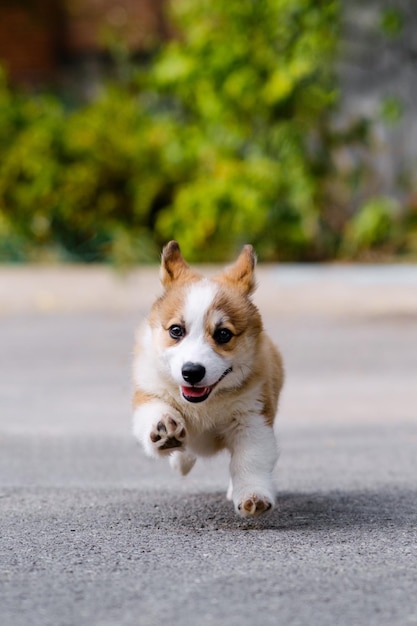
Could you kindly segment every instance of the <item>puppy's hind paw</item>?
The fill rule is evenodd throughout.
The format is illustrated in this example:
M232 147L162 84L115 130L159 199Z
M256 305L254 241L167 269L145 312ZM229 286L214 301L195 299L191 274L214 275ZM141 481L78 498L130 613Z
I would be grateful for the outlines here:
M237 511L240 516L245 517L257 517L273 509L274 504L271 500L264 496L259 496L255 494L250 495L245 497L238 503L237 507Z
M149 436L151 441L158 452L165 452L180 448L183 446L186 438L186 430L182 420L173 417L169 415L163 415L157 424L153 426Z

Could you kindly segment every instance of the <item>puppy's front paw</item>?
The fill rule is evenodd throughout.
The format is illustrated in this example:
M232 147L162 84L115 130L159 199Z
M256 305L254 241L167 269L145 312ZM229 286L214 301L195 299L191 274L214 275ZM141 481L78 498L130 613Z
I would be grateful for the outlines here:
M177 417L175 419L170 415L164 414L155 426L153 426L149 436L154 448L161 453L180 448L184 445L186 437L186 429L182 420Z
M251 494L244 497L237 505L237 511L240 516L245 517L257 517L269 511L273 508L274 504L270 499L264 496L259 496L255 494Z

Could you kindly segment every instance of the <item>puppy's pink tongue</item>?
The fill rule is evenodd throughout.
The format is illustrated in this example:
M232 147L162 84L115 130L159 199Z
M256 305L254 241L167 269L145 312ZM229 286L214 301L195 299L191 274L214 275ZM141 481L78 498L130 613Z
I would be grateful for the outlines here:
M184 395L185 395L189 397L201 397L205 395L209 392L210 388L210 387L199 388L195 387L190 387L182 386L181 388Z

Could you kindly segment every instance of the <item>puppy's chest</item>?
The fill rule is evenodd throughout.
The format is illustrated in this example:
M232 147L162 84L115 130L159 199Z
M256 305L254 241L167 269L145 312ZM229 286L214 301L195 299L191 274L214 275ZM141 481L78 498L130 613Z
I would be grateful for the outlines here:
M247 398L243 397L233 399L233 401L219 401L210 405L197 407L189 406L182 403L176 407L183 416L190 435L200 436L206 433L219 437L226 436L232 431L247 423L253 415L260 415L262 411L262 404L255 397Z

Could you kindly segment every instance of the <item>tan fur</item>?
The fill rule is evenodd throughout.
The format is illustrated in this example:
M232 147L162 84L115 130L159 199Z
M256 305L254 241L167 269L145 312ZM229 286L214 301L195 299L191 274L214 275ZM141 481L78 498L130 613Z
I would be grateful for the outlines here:
M254 276L254 270L256 262L256 256L252 246L246 244L243 248L241 253L235 263L215 278L220 282L237 290L244 295L249 295L255 290L256 284Z
M174 285L177 286L194 280L198 280L201 276L192 270L182 257L178 243L175 241L170 241L164 249L162 254L161 271L161 282L165 289L168 289Z
M132 402L133 408L151 401L156 397L152 395L145 392L138 388L134 391Z
M283 382L283 367L281 355L268 336L264 335L264 340L262 350L262 357L260 361L263 368L269 368L269 373L265 377L265 370L259 372L259 375L264 377L264 384L262 389L263 415L267 425L272 426L276 416L279 394L281 390Z

